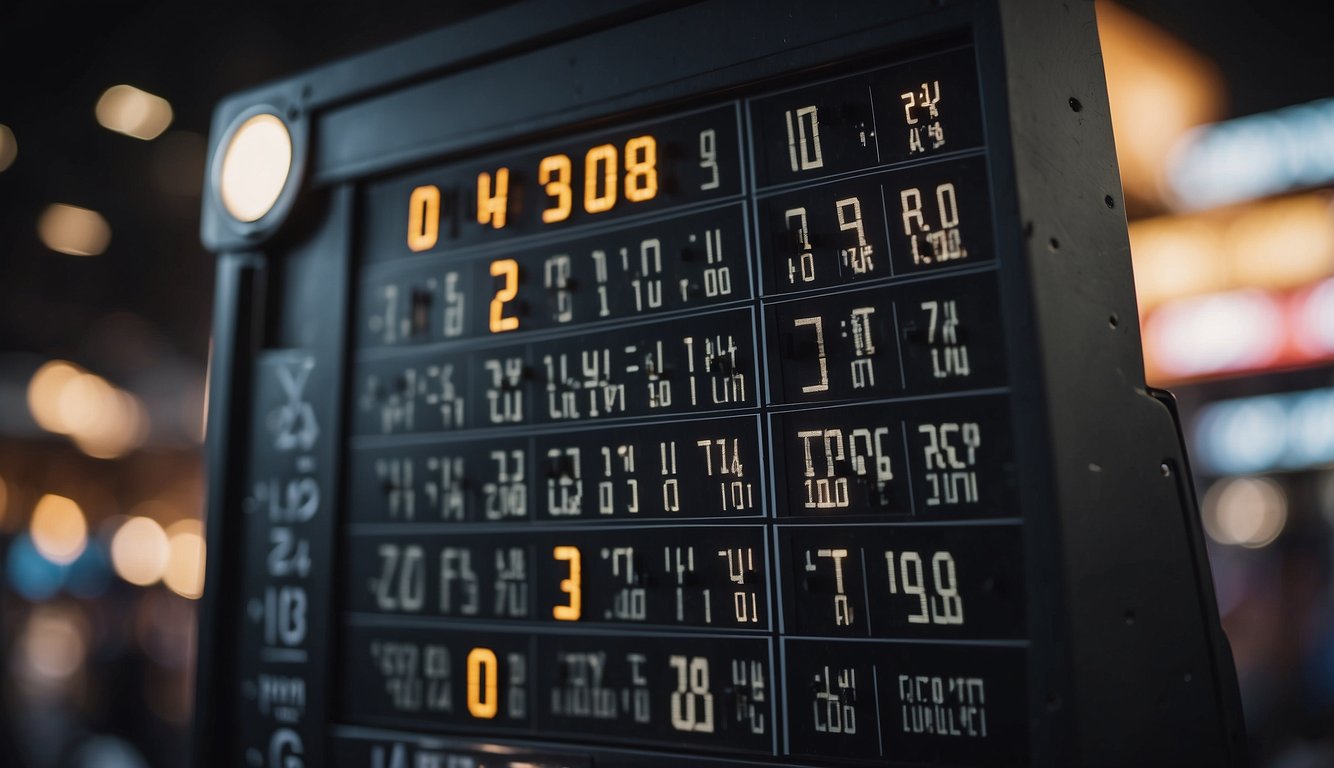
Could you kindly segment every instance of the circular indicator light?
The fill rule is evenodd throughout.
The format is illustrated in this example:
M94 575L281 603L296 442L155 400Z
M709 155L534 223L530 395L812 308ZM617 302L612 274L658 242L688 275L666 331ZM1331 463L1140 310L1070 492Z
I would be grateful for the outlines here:
M260 114L248 119L238 127L230 139L222 158L219 191L224 207L236 220L247 223L257 221L271 210L285 187L293 160L291 136L282 120L271 114Z

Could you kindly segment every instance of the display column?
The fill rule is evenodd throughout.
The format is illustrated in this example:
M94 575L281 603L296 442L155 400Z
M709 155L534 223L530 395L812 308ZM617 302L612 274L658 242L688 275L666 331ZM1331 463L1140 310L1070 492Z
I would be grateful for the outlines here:
M228 765L256 768L318 768L325 765L329 698L334 559L333 538L337 527L343 372L351 201L350 189L340 188L330 195L324 219L305 242L270 255L265 287L283 296L265 322L264 345L254 356L245 465L238 509L226 509L248 559L238 564L237 603L230 631L233 678L223 683L231 687L233 733L224 734L230 752Z
M747 106L753 145L754 204L767 377L766 412L773 468L774 536L786 719L784 754L821 759L1019 764L1026 751L1025 647L1021 524L989 178L973 54L961 48L750 100Z
M235 648L241 731L234 742L242 752L238 765L271 768L291 768L318 765L311 757L319 752L311 709L323 703L324 671L316 665L324 654L314 647L318 639L311 634L317 617L326 613L327 589L316 583L315 574L328 571L327 558L317 557L312 545L330 514L328 464L319 415L328 412L327 396L309 386L319 365L312 354L294 350L262 353L256 368L254 421L249 453L250 469L241 510L246 551L267 553L261 561L250 563L242 576L243 614Z

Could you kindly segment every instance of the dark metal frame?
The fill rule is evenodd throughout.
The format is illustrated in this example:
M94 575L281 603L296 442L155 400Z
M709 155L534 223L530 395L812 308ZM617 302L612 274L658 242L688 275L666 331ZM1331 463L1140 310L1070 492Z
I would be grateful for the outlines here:
M333 227L340 261L354 249L353 188L376 175L654 108L888 50L909 51L960 35L972 37L978 55L992 175L991 186L1027 557L1030 752L1034 766L1240 766L1246 759L1232 659L1220 627L1187 464L1169 397L1146 388L1128 244L1093 6L1089 0L853 0L815 5L794 0L726 0L708 3L541 2L536 0L233 96L216 108L209 155L214 158L240 115L263 103L286 118L296 142L295 174L274 212L250 225L229 219L211 183L204 191L202 240L219 257L208 430L208 586L202 606L193 761L196 766L223 765L232 728L225 715L236 684L227 642L241 597L230 585L246 561L234 519L242 497L256 355L262 348L310 342L331 356L328 366L346 372L348 275L317 297L290 275L302 262L330 257L305 245L312 228ZM319 329L295 330L294 316L314 312ZM318 746L307 757L309 766L327 763ZM522 94L523 99L495 99L496 92ZM616 764L634 764L626 753L617 753ZM346 379L326 383L340 392Z

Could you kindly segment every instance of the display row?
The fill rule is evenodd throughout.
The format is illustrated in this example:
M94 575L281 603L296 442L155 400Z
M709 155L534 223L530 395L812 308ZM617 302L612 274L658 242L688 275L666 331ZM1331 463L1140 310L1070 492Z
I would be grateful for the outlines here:
M645 324L503 346L363 352L355 366L353 434L363 435L445 431L710 412L758 407L760 401L755 310L740 308L675 319L669 323ZM1005 385L1002 331L994 273L987 271L881 289L857 291L767 305L763 308L770 404L793 404L922 395Z
M845 758L913 763L962 762L987 766L1020 765L1027 753L1025 678L1026 651L1020 646L891 644L782 640L778 681L771 639L757 638L536 635L381 628L358 624L347 627L342 648L342 688L357 694L342 696L342 720L347 723L471 737L506 736L624 746L654 746L748 754L808 756L825 760Z
M363 196L364 222L362 249L367 261L391 260L419 253L449 253L466 248L613 221L635 214L667 210L686 205L736 197L743 189L738 107L733 104L560 140L506 154L416 171L407 176L370 185Z
M367 265L360 281L355 344L361 349L519 334L638 318L747 301L753 298L749 208L740 202L566 239L526 243L509 249ZM994 255L984 156L976 155L923 166L818 184L787 193L762 197L755 203L763 294L773 295L868 282L993 261Z
M564 138L510 152L419 171L371 185L364 194L365 222L361 243L367 261L391 260L416 253L443 253L588 225L740 195L745 188L741 114L735 101L711 108ZM980 148L982 139L977 73L972 50L960 49L749 100L745 122L750 127L755 188L787 185Z
M349 452L347 521L353 524L494 523L700 520L767 515L770 476L764 456L774 456L775 508L777 516L819 519L944 519L958 517L1018 517L1013 440L1005 395L950 397L937 401L841 406L773 414L768 425L773 447L765 452L758 415L627 425L616 429L551 432L522 436L362 444ZM267 493L270 504L299 504L302 494Z
M352 535L344 539L343 606L352 613L395 617L567 625L614 624L721 630L769 630L777 627L770 612L781 609L785 634L834 637L1019 639L1023 631L1021 528L1011 525L808 527L778 529L778 569L782 599L770 593L773 558L764 526L652 527L544 532Z
M787 184L981 147L983 136L977 67L972 49L965 47L748 100L748 112L754 148L756 189Z

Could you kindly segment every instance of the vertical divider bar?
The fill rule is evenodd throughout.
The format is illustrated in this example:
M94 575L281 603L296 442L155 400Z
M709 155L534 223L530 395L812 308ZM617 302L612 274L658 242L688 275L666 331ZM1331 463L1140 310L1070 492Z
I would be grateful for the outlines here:
M228 484L243 457L239 452L246 439L247 388L258 329L262 327L262 303L253 300L262 281L264 261L253 253L224 253L218 257L212 339L208 366L205 467L207 477L205 523L209 554L205 562L205 585L212 585L203 592L197 618L194 699L189 764L198 768L219 765L220 756L212 746L230 732L228 708L219 704L228 700L224 689L232 676L232 660L227 648L215 642L232 617L228 608L237 604L235 592L224 577L236 570L231 561L241 556L238 525L225 514L239 499L241 490Z

